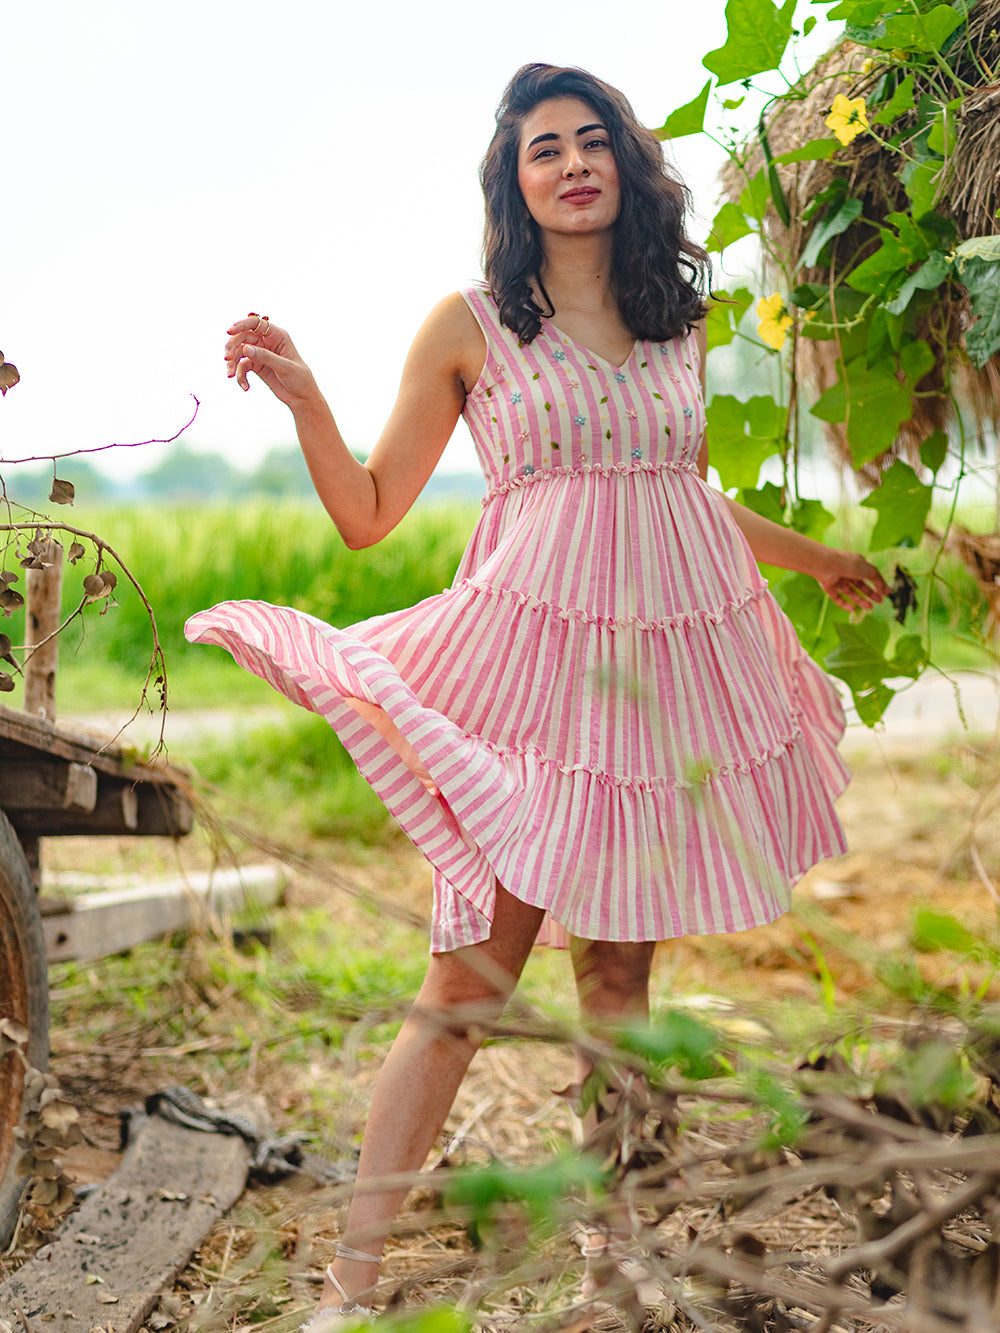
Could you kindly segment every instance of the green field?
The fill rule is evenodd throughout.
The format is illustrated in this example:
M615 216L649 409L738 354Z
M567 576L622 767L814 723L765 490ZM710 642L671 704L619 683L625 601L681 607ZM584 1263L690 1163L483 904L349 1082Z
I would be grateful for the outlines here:
M380 545L358 553L347 550L318 503L260 501L221 506L74 508L65 521L98 534L119 554L153 606L167 665L171 707L187 708L267 701L272 693L234 665L224 650L187 644L182 627L190 614L227 599L256 599L292 606L341 627L415 603L448 587L479 510L473 506L424 507L411 513ZM114 604L102 613L100 604L92 604L66 628L60 643L59 707L62 712L80 712L122 705L142 681L152 648L150 622L139 596L119 570ZM83 577L94 570L89 548L86 556L65 571L63 607L67 616L80 600Z

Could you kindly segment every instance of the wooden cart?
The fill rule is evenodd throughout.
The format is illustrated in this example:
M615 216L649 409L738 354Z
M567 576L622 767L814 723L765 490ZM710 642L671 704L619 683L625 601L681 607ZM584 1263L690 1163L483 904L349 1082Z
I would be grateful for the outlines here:
M136 763L127 750L46 720L55 716L55 635L59 614L58 574L32 598L32 581L28 586L27 637L44 646L32 657L32 671L25 673L25 711L0 706L0 1017L12 1019L29 1031L28 1058L34 1066L45 1068L48 1049L48 1003L47 950L38 895L40 876L39 839L54 836L183 836L192 828L192 808L183 791L183 775L168 766ZM0 1059L0 1243L14 1226L21 1183L14 1175L15 1147L13 1132L21 1116L24 1081L23 1063L12 1053Z
M30 1031L28 1058L34 1066L45 1068L48 1048L47 950L38 895L40 838L55 836L182 836L192 829L192 807L178 784L179 774L167 766L151 766L131 761L127 752L26 713L0 706L0 1016L10 1017ZM21 1116L24 1075L22 1063L11 1055L0 1061L0 1240L13 1226L21 1182L14 1177L15 1142L12 1133Z

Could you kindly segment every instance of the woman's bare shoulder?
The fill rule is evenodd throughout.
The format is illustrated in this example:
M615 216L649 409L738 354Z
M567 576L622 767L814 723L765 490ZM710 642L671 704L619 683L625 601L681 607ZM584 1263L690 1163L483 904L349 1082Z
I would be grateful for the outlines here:
M433 307L417 334L413 350L422 358L431 358L441 366L458 372L467 392L474 385L482 372L487 350L485 337L470 307L460 292L456 291L445 297Z

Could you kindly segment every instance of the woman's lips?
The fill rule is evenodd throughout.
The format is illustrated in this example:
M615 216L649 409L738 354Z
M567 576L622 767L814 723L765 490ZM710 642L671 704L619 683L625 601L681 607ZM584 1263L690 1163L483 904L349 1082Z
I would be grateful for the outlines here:
M600 192L598 189L591 187L583 187L567 192L561 196L561 200L573 204L584 204L599 196Z

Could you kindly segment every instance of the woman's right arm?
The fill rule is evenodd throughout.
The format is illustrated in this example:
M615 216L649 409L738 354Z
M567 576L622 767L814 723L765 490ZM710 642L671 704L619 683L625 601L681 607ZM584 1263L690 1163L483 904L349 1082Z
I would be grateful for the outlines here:
M248 390L247 373L253 372L292 410L301 446L317 493L347 546L355 550L379 542L407 513L433 471L463 409L466 395L480 375L486 352L484 336L464 299L456 292L436 306L418 332L406 360L397 399L385 428L365 464L355 459L344 442L330 408L286 331L269 324L262 338L257 331L263 323L256 315L233 324L226 347L227 373Z

